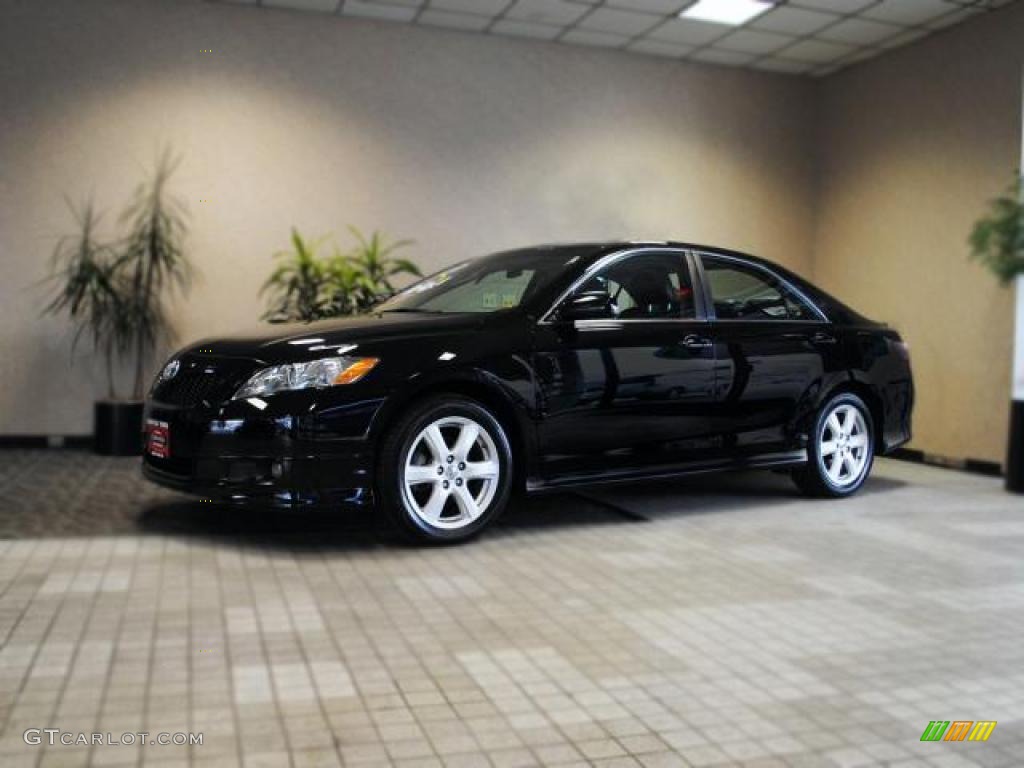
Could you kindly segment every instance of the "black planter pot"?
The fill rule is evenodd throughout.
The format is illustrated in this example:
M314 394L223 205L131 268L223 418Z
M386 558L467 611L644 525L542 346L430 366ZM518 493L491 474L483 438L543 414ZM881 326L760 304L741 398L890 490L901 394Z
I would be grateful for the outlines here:
M95 450L98 454L116 456L141 456L143 444L142 433L143 401L99 401L94 404L94 424Z
M1006 489L1011 492L1024 494L1024 400L1014 400L1012 403L1007 462L1005 480Z

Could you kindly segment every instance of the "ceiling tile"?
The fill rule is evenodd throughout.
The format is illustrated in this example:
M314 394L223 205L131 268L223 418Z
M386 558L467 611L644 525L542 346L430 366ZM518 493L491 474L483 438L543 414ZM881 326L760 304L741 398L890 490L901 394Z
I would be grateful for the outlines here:
M877 57L882 52L877 49L872 48L868 48L857 51L853 54L840 60L840 65L845 66Z
M819 66L812 70L811 74L816 77L820 77L829 75L863 61L876 57L882 53L879 49L871 48L862 49L851 56L845 57L834 62Z
M659 17L648 14L635 13L608 8L599 8L581 19L578 23L579 28L633 37L642 34L659 23Z
M750 62L756 57L751 54L724 50L713 48L704 48L691 56L687 59L708 63L733 66L740 66Z
M798 7L835 13L840 14L849 14L857 12L873 4L876 0L791 0L788 4L793 7Z
M605 32L576 29L572 29L560 38L564 42L591 46L612 47L618 47L623 46L628 42L630 38L622 35L615 35Z
M647 33L647 37L657 40L682 43L692 45L701 45L709 42L730 31L732 27L725 25L688 19L671 19Z
M692 0L606 0L605 5L630 10L664 15L677 13L694 1Z
M421 24L465 30L479 31L484 29L491 21L489 17L477 15L427 9L420 14L417 20Z
M814 63L826 63L852 52L855 47L842 44L817 40L803 40L783 50L781 54L783 58Z
M694 46L690 46L668 43L646 38L631 43L626 50L642 53L672 58L680 58L694 50Z
M578 3L561 0L519 0L505 13L505 17L534 23L540 23L556 25L565 25L574 22L587 11L587 7Z
M427 0L361 0L364 2L376 5L380 5L393 6L397 5L407 7L418 8L424 5Z
M930 29L941 29L966 20L970 17L985 11L981 8L974 7L972 8L966 8L946 14L935 19L925 25Z
M716 41L714 45L723 49L754 54L765 54L774 52L794 42L795 37L744 28Z
M894 37L886 39L878 44L881 47L886 49L899 47L908 44L926 36L930 33L925 29L911 29Z
M900 24L911 25L922 25L935 18L956 9L954 5L943 0L883 0L879 3L865 10L863 15L868 18Z
M826 40L851 44L866 45L874 44L891 37L902 32L905 28L858 17L848 19L820 32L817 37Z
M362 0L345 0L342 10L343 15L347 16L395 21L412 21L418 10L414 7L390 5Z
M492 17L500 13L508 4L508 0L430 0L429 8L441 11L451 11Z
M750 64L751 67L758 69L774 72L796 74L804 73L810 70L814 65L807 62L796 61L772 57L760 59L755 61Z
M791 7L783 6L768 12L757 18L749 25L754 28L798 36L808 35L837 21L839 17L831 14Z
M263 5L273 7L309 11L317 11L334 13L337 9L339 4L339 0L264 0Z
M552 40L560 34L563 28L546 24L540 24L510 19L503 19L498 21L492 26L490 31L497 34L548 40Z

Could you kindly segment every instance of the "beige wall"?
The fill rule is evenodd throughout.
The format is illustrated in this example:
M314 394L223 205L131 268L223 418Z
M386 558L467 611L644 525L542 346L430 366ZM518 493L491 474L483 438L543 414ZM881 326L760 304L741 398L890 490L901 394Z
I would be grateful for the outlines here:
M262 311L256 292L293 223L309 234L344 233L346 222L418 240L414 255L426 269L475 253L543 241L619 237L671 237L716 243L761 253L809 275L863 312L895 324L910 341L919 391L914 447L949 456L1002 460L1009 390L1011 295L966 258L965 238L973 219L1019 164L1020 90L1024 4L1017 4L819 82L547 44L180 0L0 0L0 433L87 433L91 402L103 390L101 368L82 354L71 368L67 323L37 317L43 293L36 287L55 239L70 226L61 198L93 196L112 217L160 146L169 142L186 156L176 186L192 210L190 249L201 277L173 313L182 340L252 324Z
M1009 407L1013 291L1000 287L989 273L967 259L966 237L988 200L1010 183L1021 159L1021 64L1024 57L1024 6L1022 2L835 76L820 85L819 143L822 147L813 274L817 282L870 316L890 321L909 341L918 390L914 447L945 456L1004 460Z
M192 210L190 249L201 277L174 315L183 340L252 324L262 311L256 293L293 223L309 234L343 232L346 222L418 240L413 256L427 269L473 254L535 242L618 237L692 238L755 251L809 273L812 235L812 87L798 79L678 63L597 50L197 2L152 2L144 0L0 0L0 433L88 433L92 399L103 392L101 365L69 364L67 323L38 317L40 280L55 239L70 226L61 195L78 199L93 193L98 206L116 211L162 143L170 142L186 155L176 186Z

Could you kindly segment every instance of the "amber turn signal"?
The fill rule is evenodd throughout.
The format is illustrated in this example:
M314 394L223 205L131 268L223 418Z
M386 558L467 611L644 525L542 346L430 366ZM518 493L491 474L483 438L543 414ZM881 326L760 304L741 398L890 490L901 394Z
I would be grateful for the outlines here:
M372 370L379 363L379 358L368 357L359 359L339 373L333 380L333 384L337 385L354 383L362 378Z

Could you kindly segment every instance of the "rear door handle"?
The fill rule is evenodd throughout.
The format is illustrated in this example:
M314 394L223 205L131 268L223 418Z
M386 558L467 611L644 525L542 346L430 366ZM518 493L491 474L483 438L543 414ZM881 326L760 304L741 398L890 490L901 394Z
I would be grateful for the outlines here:
M836 336L820 331L813 334L812 338L812 342L818 344L835 344L837 341Z
M681 345L688 349L693 350L706 349L711 347L713 342L709 339L695 334L689 334L681 340Z

